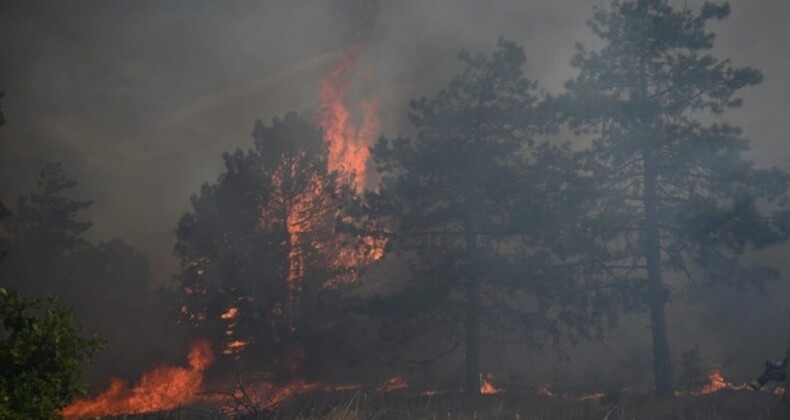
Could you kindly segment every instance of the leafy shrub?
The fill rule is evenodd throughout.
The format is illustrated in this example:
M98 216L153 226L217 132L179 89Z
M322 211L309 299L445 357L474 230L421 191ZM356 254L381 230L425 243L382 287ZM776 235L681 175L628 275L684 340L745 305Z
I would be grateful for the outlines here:
M81 379L83 368L104 345L104 341L97 337L83 338L72 311L59 305L55 296L48 297L46 307L42 308L40 300L25 298L14 292L0 287L0 317L3 327L0 333L0 419L35 419L57 418L59 410L68 404L74 397L84 394L85 390Z

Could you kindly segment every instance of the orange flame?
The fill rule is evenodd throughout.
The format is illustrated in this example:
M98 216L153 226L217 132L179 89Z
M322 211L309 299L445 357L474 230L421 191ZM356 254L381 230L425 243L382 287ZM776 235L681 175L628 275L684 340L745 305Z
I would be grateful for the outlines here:
M700 392L702 395L713 393L728 387L727 382L722 375L719 369L714 368L709 375L709 383L704 386Z
M243 340L234 340L227 343L226 344L223 350L223 354L228 355L232 355L237 354L246 347L249 343Z
M329 145L328 170L338 171L343 175L350 178L357 192L362 192L368 182L367 167L370 153L369 149L379 128L378 116L379 102L376 96L362 103L362 122L356 127L351 114L345 103L348 96L360 53L367 43L369 34L366 33L346 50L340 62L323 76L320 82L320 105L318 119Z
M734 390L738 391L743 390L752 390L747 384L734 384L727 381L722 374L719 368L713 368L708 377L709 381L701 390L689 393L692 395L704 395L714 393L726 389ZM676 393L680 395L684 393Z
M238 308L234 307L230 307L226 312L221 315L221 319L228 320L226 319L231 319L235 318L238 314Z
M490 373L489 373L484 376L481 375L480 386L480 394L495 394L503 392L492 385L491 380L494 376Z
M70 418L76 418L90 416L107 416L137 413L144 413L167 410L198 401L203 381L203 372L214 362L210 342L203 340L193 343L188 357L189 367L161 366L143 375L136 387L130 389L125 379L113 378L108 389L93 399L85 399L76 401L62 410L61 415Z

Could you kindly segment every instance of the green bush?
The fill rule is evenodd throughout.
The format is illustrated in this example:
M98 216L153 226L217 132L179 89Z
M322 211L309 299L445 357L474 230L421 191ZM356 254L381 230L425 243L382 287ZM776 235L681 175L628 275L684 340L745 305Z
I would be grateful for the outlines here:
M37 419L58 418L60 409L67 405L74 397L85 394L84 385L81 380L83 369L97 351L104 347L104 341L98 337L82 338L73 312L58 305L56 297L50 296L44 308L39 300L24 298L15 292L0 287L0 316L4 328L0 332L0 419Z

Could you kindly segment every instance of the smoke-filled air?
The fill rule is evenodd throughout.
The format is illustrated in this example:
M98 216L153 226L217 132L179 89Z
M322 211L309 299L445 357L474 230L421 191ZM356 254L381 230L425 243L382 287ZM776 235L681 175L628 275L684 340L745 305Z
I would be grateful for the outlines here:
M0 419L352 419L695 420L790 419L790 25L790 2L783 0L460 0L237 0L103 1L5 0L0 9Z

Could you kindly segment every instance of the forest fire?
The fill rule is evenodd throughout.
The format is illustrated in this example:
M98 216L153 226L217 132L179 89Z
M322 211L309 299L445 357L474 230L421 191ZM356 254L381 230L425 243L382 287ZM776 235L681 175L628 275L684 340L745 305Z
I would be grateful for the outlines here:
M374 0L315 2L214 2L206 8L178 0L163 5L77 0L38 7L13 0L0 3L0 33L14 45L0 54L8 65L0 90L0 156L0 348L0 418L441 418L790 418L790 343L781 355L789 312L790 276L790 162L780 137L790 130L790 119L781 118L790 92L789 72L790 43L782 42L786 0L681 3L674 0L601 0L583 9L558 2L381 2ZM733 27L722 22L746 9Z
M325 148L317 147L315 142L286 149L266 174L272 184L268 199L259 209L259 219L255 228L258 233L274 235L282 246L281 270L276 282L282 282L287 294L264 310L271 318L269 326L281 324L288 327L277 330L274 326L273 342L290 342L301 328L298 314L306 307L304 290L335 289L355 282L363 268L382 257L384 245L383 239L341 232L337 230L338 221L348 224L366 223L344 216L344 200L364 191L370 180L366 172L370 147L378 129L378 101L375 97L361 103L360 124L346 105L359 57L370 36L373 3L367 2L366 23L360 36L347 48L339 62L325 73L320 82L317 123L322 129ZM305 354L300 344L296 343L285 360L279 360L286 369L284 381L262 381L244 390L243 397L256 407L270 408L296 395L320 391L333 391L357 388L361 385L331 386L319 379L302 380L301 367ZM259 297L240 293L233 300L223 302L224 311L215 315L221 320L222 336L216 344L223 356L238 360L244 352L263 344L245 326ZM206 322L206 316L192 315L206 312L201 303L196 310L184 309L185 318L192 322ZM382 389L388 390L401 389L409 386L401 377L391 379ZM260 366L255 373L268 378L275 366ZM198 284L202 284L206 270L198 263L195 270ZM191 258L199 263L212 261L207 258ZM232 399L239 397L232 391L225 394Z
M262 231L284 230L288 238L283 242L287 255L287 276L281 280L287 284L288 299L272 310L275 318L286 317L289 332L292 336L301 327L296 321L306 280L316 282L313 286L328 289L355 282L361 269L383 256L384 241L379 238L338 234L334 228L338 218L343 212L340 199L348 186L356 194L362 193L370 180L366 172L370 147L378 129L378 100L374 97L361 104L361 123L357 124L346 103L361 51L367 43L370 35L373 3L368 2L366 25L361 35L344 53L340 61L320 79L318 125L322 128L328 156L316 158L308 149L300 148L289 154L283 154L278 166L271 174L273 193L269 205L262 208L258 229ZM362 385L329 385L321 381L305 381L299 374L304 352L295 352L285 362L290 380L286 383L263 382L245 391L245 398L250 397L254 405L266 409L273 407L297 395L321 391L328 392L356 389ZM223 355L237 357L252 340L242 340L235 336L236 324L244 315L243 311L233 305L219 317L227 323ZM386 391L407 388L408 384L400 377L393 377L381 388ZM338 174L338 184L333 183L314 162L325 162L327 172ZM356 223L345 218L344 223ZM315 277L316 272L325 273Z
M76 401L62 410L61 414L69 419L89 416L104 416L139 413L147 413L171 409L196 402L201 398L199 394L202 389L204 371L212 364L214 359L210 343L204 340L193 343L188 357L189 367L161 366L143 375L137 385L132 388L123 379L113 378L108 389L94 398Z

